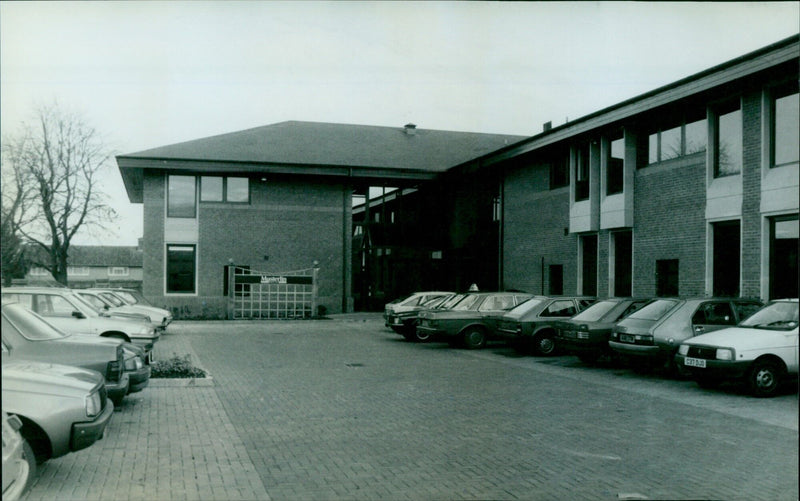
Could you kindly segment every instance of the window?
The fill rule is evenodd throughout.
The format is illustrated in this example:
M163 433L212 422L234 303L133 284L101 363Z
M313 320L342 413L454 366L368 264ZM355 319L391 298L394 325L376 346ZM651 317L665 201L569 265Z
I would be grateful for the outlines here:
M167 245L166 284L166 293L195 293L195 245Z
M735 297L739 295L740 267L740 221L717 222L712 225L713 233L713 295L721 297Z
M771 106L772 125L771 158L771 166L778 166L800 162L800 97L796 83L792 86L785 86L774 91Z
M798 249L800 241L800 227L797 214L770 219L769 263L770 275L770 298L798 298Z
M492 202L492 222L499 222L501 218L501 213L502 209L500 196L494 196Z
M674 122L651 133L648 139L648 163L652 164L705 151L707 147L707 122L705 118L698 120L688 121L681 121L677 124Z
M555 264L553 265L549 265L549 295L559 295L563 294L563 265L559 264Z
M71 266L67 268L67 272L68 276L89 276L90 272L88 267L73 267Z
M170 175L168 178L168 203L167 216L175 218L192 218L196 217L196 184L194 176L180 176Z
M479 307L479 311L498 311L511 309L514 305L514 297L510 295L506 296L495 296L487 298L485 302Z
M742 171L742 119L740 106L738 100L736 102L718 109L715 119L716 123L714 171L714 177L721 177L738 174Z
M738 321L740 322L752 315L754 313L762 308L762 304L755 302L742 303L740 302L734 302L733 305L738 317Z
M230 203L249 203L249 182L248 178L240 177L228 177L226 180L226 201Z
M597 235L588 235L581 237L582 249L582 294L592 296L597 295L597 284L598 254L597 250L598 244L598 239Z
M611 140L607 161L606 170L607 177L606 188L606 194L610 195L623 192L624 172L624 157L625 143L623 134L621 133Z
M666 260L656 260L656 296L660 297L677 296L679 292L679 260L675 259L670 259Z
M589 181L590 173L590 145L587 143L577 150L576 166L575 201L585 200L589 198L590 190L590 185Z
M736 325L736 320L730 304L726 302L724 303L705 303L701 305L692 317L692 325Z
M109 267L108 270L108 275L111 276L128 276L129 274L129 268L127 267Z
M613 295L621 297L630 296L632 292L632 262L633 258L632 251L632 231L624 231L612 233L614 258L614 288Z
M60 296L45 294L37 294L35 297L35 311L43 316L54 317L71 317L73 311L77 311L79 310L68 301Z
M569 172L569 156L565 154L562 154L557 156L550 161L549 169L550 187L551 190L568 186L570 181Z
M201 176L201 202L223 202L223 178L216 176Z
M550 304L541 314L542 317L571 317L577 313L575 306L572 300L557 300Z
M32 267L30 270L30 275L33 276L48 276L51 274L45 268L41 267Z

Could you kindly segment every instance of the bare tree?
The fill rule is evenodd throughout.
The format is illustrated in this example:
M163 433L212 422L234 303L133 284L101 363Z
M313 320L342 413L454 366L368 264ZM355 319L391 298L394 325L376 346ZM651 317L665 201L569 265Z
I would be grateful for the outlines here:
M88 126L79 115L67 113L54 105L37 109L33 123L25 126L20 134L4 141L3 162L4 181L13 179L12 186L3 183L3 224L7 222L14 231L38 249L29 256L29 263L46 268L59 283L67 284L68 253L71 241L80 229L105 228L116 216L115 211L105 203L105 196L99 189L99 172L111 157L94 129Z

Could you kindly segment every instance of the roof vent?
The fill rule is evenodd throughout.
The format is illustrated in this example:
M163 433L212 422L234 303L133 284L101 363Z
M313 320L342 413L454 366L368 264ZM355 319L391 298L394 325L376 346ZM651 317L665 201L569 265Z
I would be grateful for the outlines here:
M552 129L552 121L549 121L543 124L543 131L546 132Z
M404 126L405 133L408 135L416 135L416 124L410 123L409 123Z

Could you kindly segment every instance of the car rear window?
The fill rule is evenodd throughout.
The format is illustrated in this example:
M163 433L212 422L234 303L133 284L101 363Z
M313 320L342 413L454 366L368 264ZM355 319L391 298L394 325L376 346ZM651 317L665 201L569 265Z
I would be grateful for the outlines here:
M67 336L34 313L25 309L19 305L9 305L3 308L3 329L9 328L13 328L28 340L35 341L59 339Z
M518 305L510 311L510 313L517 314L524 314L534 309L538 305L542 303L542 299L532 298Z
M480 296L471 295L466 297L461 301L460 301L451 309L461 311L470 309L476 302Z
M657 320L679 303L675 300L657 299L628 316L627 318L645 320Z
M600 301L590 306L582 312L572 318L575 320L586 321L595 321L600 319L618 304L620 304L616 301Z

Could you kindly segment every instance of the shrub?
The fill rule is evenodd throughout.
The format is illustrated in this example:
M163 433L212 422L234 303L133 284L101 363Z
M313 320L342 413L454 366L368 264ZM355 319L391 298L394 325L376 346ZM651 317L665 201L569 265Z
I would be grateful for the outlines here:
M189 354L182 356L174 354L171 358L164 360L159 360L151 363L151 378L205 378L206 374L204 370L196 367L191 363L191 358Z

